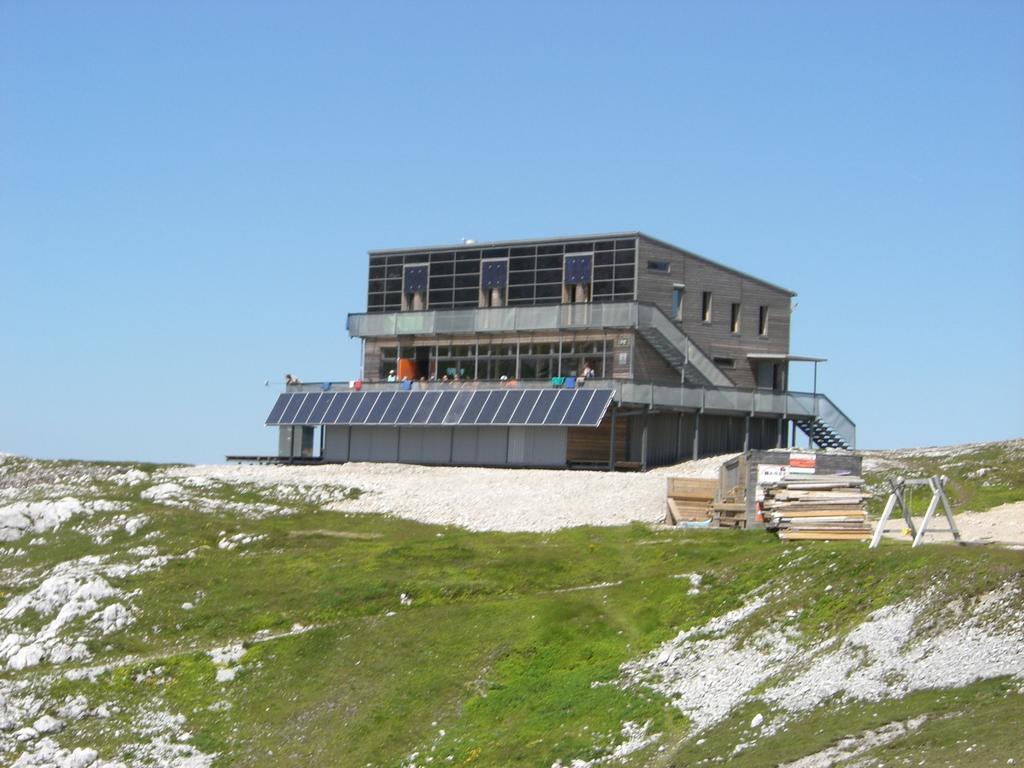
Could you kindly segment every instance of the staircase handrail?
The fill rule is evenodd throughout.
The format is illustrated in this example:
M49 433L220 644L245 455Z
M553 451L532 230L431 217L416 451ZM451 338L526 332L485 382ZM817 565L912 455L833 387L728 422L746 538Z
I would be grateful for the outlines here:
M734 388L734 384L702 350L656 305L645 302L637 302L637 328L650 327L658 332L679 352L684 356L685 361L692 365L711 383L716 386Z

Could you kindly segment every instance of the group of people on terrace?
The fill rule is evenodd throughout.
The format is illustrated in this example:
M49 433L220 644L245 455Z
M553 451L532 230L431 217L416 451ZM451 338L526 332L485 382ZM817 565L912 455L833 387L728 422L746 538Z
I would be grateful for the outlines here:
M494 383L475 379L463 379L458 371L453 371L451 376L446 372L439 377L428 378L424 376L414 380L408 377L399 378L395 370L390 369L385 382L399 384L405 388L426 388L431 384L449 385L453 387L477 387L483 384ZM596 378L596 371L588 360L584 365L582 373L578 374L574 370L570 375L552 377L551 381L554 386L581 386L586 379ZM518 385L517 379L503 374L497 381L502 386L514 387Z

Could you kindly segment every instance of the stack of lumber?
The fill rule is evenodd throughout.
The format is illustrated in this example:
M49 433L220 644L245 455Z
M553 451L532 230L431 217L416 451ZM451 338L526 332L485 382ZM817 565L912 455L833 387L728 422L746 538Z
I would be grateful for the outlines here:
M782 540L828 539L833 540L865 540L871 538L872 530L866 521L865 499L869 496L863 492L863 479L856 476L832 475L789 476L764 486L764 515L766 526L776 531Z
M738 485L726 492L714 505L714 513L717 527L746 528L746 486Z
M667 509L665 522L673 526L690 522L704 522L711 518L712 506L719 481L689 478L669 477L667 483Z

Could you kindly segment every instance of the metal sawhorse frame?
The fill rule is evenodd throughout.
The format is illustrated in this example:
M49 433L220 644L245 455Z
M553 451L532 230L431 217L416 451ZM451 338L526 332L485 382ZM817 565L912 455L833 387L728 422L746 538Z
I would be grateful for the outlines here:
M944 476L932 476L925 479L890 478L889 483L892 490L882 514L876 526L869 548L876 548L898 503L902 513L903 521L913 537L913 547L920 545L940 502L949 525L949 529L937 529L937 532L951 532L954 542L961 543L961 536L955 522L950 503L944 489L948 478ZM916 530L903 492L908 487L925 486L931 490L932 497L920 528Z

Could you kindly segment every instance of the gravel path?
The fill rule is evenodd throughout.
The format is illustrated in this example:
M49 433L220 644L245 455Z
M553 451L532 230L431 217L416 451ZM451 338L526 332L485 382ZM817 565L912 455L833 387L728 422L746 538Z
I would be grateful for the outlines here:
M223 482L314 487L355 487L365 492L358 500L329 503L328 508L356 512L387 513L423 522L458 525L472 530L541 531L585 525L612 526L637 521L653 523L663 520L666 476L717 478L720 465L735 454L690 461L645 473L616 473L585 471L436 467L400 464L356 463L316 466L211 465L176 468L165 472L167 477L215 480Z

